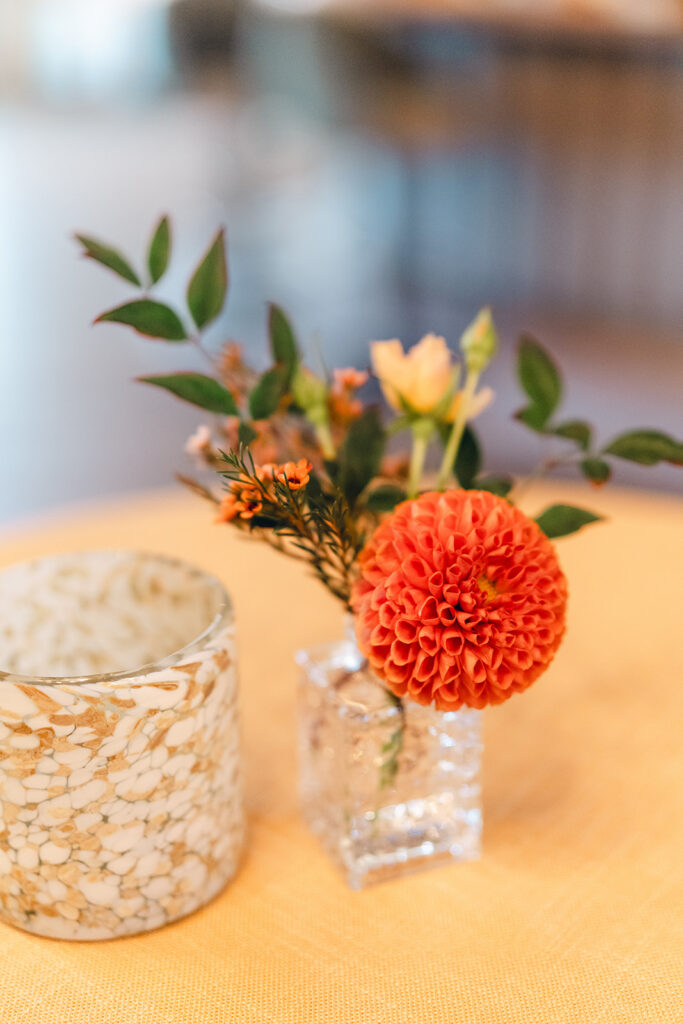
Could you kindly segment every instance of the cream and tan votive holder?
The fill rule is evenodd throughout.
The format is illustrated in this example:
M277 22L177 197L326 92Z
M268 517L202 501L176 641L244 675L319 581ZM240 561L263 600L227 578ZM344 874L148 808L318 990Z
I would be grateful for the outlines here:
M153 929L191 913L215 896L236 873L244 842L239 715L232 603L221 583L210 575L166 556L134 552L102 551L67 554L15 565L0 572L0 920L47 937L82 940L114 938Z

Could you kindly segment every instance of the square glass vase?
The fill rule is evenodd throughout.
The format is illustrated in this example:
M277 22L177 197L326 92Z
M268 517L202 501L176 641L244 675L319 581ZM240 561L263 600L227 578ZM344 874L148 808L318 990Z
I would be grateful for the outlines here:
M299 652L296 658L301 670L298 705L300 798L304 817L353 890L438 865L479 858L482 823L480 770L482 750L481 711L466 709L446 713L408 701L397 702L367 666L352 639Z

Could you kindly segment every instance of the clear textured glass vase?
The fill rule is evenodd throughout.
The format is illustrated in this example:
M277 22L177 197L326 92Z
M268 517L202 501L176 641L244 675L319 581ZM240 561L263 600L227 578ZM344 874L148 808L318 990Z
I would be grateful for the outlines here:
M304 816L353 889L449 862L475 859L479 856L482 824L480 772L482 747L480 711L467 709L446 713L408 701L397 702L367 667L351 636L346 641L299 652L296 659L302 670L298 705L299 734L300 795Z
M237 870L244 839L238 702L232 607L218 580L181 562L155 555L113 551L72 554L16 565L0 575L0 919L40 935L69 939L106 939L148 930L189 914L217 894Z

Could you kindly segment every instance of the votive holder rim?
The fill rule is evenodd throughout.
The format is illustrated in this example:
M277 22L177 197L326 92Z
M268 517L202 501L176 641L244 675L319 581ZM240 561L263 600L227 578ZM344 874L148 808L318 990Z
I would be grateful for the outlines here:
M15 562L0 568L0 576L19 567L51 562L70 557L81 556L88 558L116 554L163 564L181 569L216 593L218 602L217 612L204 630L182 647L155 661L146 663L133 668L114 672L99 672L75 676L26 675L0 669L0 682L42 687L75 686L111 683L130 680L141 686L145 685L146 678L154 673L175 667L195 651L205 648L220 632L234 621L234 608L226 588L217 577L185 560L159 552L129 548L97 548L66 551Z

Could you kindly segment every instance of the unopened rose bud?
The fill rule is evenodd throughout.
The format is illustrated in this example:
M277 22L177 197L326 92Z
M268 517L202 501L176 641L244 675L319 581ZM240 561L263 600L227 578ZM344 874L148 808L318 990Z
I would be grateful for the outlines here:
M292 392L295 402L314 423L322 415L326 417L327 387L324 381L307 368L299 366L292 382Z
M469 372L481 373L496 354L498 347L498 338L489 307L480 311L478 315L461 336L460 345Z

